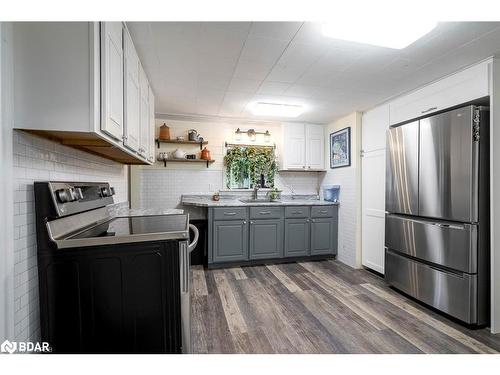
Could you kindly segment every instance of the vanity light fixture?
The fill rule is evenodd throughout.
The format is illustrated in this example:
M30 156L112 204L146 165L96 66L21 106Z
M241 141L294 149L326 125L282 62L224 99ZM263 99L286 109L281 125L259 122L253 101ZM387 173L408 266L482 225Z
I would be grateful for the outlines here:
M322 26L322 32L324 36L332 38L365 44L395 49L403 49L416 41L428 33L436 27L437 23L433 21L426 21L419 18L414 20L394 20L387 22L374 21L362 24L350 22L340 19L335 22L324 23Z
M255 142L257 137L257 134L261 134L265 136L264 137L265 142L270 142L271 138L271 134L267 129L265 132L261 131L256 131L255 129L241 130L239 127L235 132L235 138L236 142L241 140L241 135L246 133L250 141Z

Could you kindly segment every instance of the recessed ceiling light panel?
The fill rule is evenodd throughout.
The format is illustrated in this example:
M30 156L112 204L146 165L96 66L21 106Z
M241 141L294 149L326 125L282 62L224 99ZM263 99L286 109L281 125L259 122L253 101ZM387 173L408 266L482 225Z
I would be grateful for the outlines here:
M285 117L291 117L289 118L297 117L304 112L304 107L301 105L296 105L279 103L263 102L255 102L250 108L252 114L259 116Z
M323 23L322 30L323 35L328 37L365 44L390 48L395 49L403 49L422 37L428 33L436 27L437 23L432 21L427 21L419 19L418 22L405 20L394 22L381 21L377 22L368 22L356 23L339 20L339 22Z

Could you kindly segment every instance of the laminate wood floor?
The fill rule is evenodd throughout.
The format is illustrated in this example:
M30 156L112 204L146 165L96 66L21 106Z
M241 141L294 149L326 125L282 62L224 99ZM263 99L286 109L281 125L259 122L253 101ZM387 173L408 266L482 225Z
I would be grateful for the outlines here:
M496 353L500 352L500 335L491 335L488 329L468 329L424 307L389 288L381 278L365 270L355 270L335 260L207 270L200 266L192 267L192 340L194 353Z

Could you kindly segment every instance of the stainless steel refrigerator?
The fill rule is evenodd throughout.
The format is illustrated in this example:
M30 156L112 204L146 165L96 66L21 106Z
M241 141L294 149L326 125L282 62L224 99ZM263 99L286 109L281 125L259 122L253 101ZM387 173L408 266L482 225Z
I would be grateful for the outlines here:
M387 131L385 257L385 278L389 284L407 294L443 312L468 324L483 325L489 322L489 259L490 255L489 202L489 112L487 107L470 105L392 127Z

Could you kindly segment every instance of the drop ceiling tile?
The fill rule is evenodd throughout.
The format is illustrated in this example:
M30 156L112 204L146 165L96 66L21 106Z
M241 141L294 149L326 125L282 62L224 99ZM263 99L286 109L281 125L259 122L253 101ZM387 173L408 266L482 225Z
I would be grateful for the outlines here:
M228 88L228 91L236 92L240 92L254 94L258 89L262 81L261 80L257 80L238 78L234 77L231 81Z
M280 82L287 83L293 83L297 81L300 77L307 69L306 67L298 65L282 64L278 64L273 67L272 71L266 79L270 81Z
M199 91L206 89L209 89L225 91L229 85L231 79L230 75L213 74L203 73L198 73L197 80L197 86Z
M301 26L303 22L253 22L250 30L250 34L262 37L271 38L289 41L294 36Z
M228 76L232 76L237 64L237 60L229 59L215 57L213 58L208 58L200 59L196 61L196 68L199 75L205 75Z
M220 116L227 116L236 117L240 116L242 112L246 107L252 99L252 95L244 93L234 92L226 92L226 94L220 108L219 113Z
M174 97L160 94L160 98L156 101L158 104L158 108L155 108L155 112L159 113L182 114L190 114L194 113L195 108L196 104L196 98L192 97Z
M285 91L284 96L289 96L303 98L309 98L313 97L315 93L318 89L318 86L314 86L297 84L293 84Z
M204 115L210 115L218 112L221 105L224 99L225 93L224 91L212 90L200 90L196 99L196 113Z
M312 98L322 100L332 100L336 99L341 98L344 96L346 91L338 88L330 87L317 87L312 96Z
M281 64L307 67L316 61L327 52L324 49L311 45L292 42L280 58L279 63Z
M290 87L290 84L281 82L277 82L269 81L265 80L261 85L257 93L258 94L279 95L283 95L286 90Z
M246 40L244 47L241 53L240 59L244 60L274 64L283 53L289 41L276 39L261 37L253 35L250 35Z
M273 62L260 62L245 60L240 59L237 65L234 73L234 77L245 79L258 80L264 80L271 70L273 66Z

